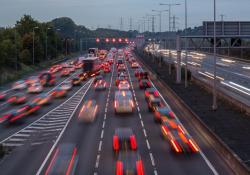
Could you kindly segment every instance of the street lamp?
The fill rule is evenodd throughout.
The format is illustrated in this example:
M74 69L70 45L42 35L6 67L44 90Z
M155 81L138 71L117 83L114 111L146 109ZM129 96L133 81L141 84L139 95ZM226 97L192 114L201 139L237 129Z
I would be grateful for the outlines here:
M57 48L58 50L57 46L58 48L57 38L55 34L56 40L55 38L56 46L56 59L57 57L57 51L58 53ZM61 31L61 29L56 29L56 33L58 31Z
M48 54L47 48L47 44L48 40L47 42L48 38L48 33L47 35L48 31L48 30L52 29L49 27L47 28L46 29L46 38L45 43L46 47L45 45L45 50L46 60L47 58L47 52Z
M216 89L217 84L216 80L217 82L216 73L217 75L216 64L216 0L214 0L214 27L213 31L214 30L213 34L214 44L213 42L214 46L213 52L214 62L214 75L213 79L214 77L213 84L213 102L212 109L215 110L217 109L217 89Z
M35 29L38 29L38 26L34 27L33 28L33 61L32 59L33 66L35 63L35 44L34 46L35 38Z
M168 13L169 11L169 33L171 30L171 7L173 6L177 6L182 4L176 3L169 4L161 3L158 5L167 5L169 8Z
M187 49L188 45L187 34L187 0L185 0L185 37L186 35L185 40L185 89L188 85L187 80L187 60L188 56Z
M166 12L169 10L152 10L152 12L158 12L159 14L159 32L163 31L162 30L162 24L161 26L162 22L162 12Z

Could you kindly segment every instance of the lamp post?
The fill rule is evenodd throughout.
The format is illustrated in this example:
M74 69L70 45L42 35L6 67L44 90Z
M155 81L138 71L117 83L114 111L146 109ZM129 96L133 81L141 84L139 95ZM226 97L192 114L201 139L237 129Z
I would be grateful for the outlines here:
M217 83L216 76L217 72L216 67L216 0L214 0L214 27L213 31L214 30L213 34L214 44L213 42L214 46L213 52L214 62L214 68L213 72L214 70L213 83L213 103L212 108L213 110L217 110Z
M57 40L58 42L57 37L55 34L56 39L55 37L56 52L56 57L57 59L58 46ZM56 29L56 32L62 30L60 29Z
M35 40L35 29L38 29L37 25L36 27L33 27L33 61L32 59L33 66L35 63L35 42L34 44Z
M163 3L160 3L160 5L165 5L169 7L168 11L169 13L169 33L171 30L171 7L173 6L177 6L182 4L175 3L171 3L167 4Z
M46 35L45 46L46 44L45 49L45 53L46 59L48 59L47 56L48 52L47 48L48 36L48 30L52 29L49 27L47 28L46 29Z
M159 14L159 32L163 31L162 30L162 12L166 12L169 10L152 10L152 12L158 12Z
M187 49L188 45L187 34L187 0L185 0L185 89L188 85L187 78L187 62L188 56Z

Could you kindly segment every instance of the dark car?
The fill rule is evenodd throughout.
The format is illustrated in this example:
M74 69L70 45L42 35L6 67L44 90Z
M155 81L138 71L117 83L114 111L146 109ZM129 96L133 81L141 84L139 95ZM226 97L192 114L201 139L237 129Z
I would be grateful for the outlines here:
M136 140L135 135L132 130L131 128L118 128L114 130L116 131L115 132L113 138L113 150L116 152L128 149L132 150L136 150L137 148L137 144Z
M143 79L139 81L139 88L142 89L151 88L152 86L151 82L149 80Z
M144 169L142 160L138 152L136 151L122 151L120 152L119 153L118 158L116 162L116 175L124 175L122 174L131 175L144 175Z
M156 109L164 106L162 103L160 98L154 97L152 94L151 96L150 94L149 99L147 102L148 106L148 110L151 112L152 110L154 112Z

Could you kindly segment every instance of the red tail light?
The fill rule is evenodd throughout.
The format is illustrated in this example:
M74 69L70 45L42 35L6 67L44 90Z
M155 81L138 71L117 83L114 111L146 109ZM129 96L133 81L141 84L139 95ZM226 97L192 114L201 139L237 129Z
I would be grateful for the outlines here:
M173 147L177 153L182 152L182 151L179 146L179 145L176 141L172 140L171 139L171 143Z
M121 161L117 161L116 166L116 175L123 175L123 165Z
M0 121L3 121L7 119L11 116L11 114L7 114L3 116L0 118Z
M145 96L149 97L147 96L149 96L149 92L147 91L145 91Z
M130 135L130 140L131 148L132 150L136 150L137 148L137 143L134 135L132 135L131 137Z
M154 91L154 95L158 97L159 97L159 93L156 91Z
M54 163L59 152L59 151L58 147L55 152L49 165L47 169L46 170L45 175L48 175L50 172L51 168Z
M132 108L134 108L134 104L132 100L130 100L130 101Z
M117 101L114 102L114 107L117 108Z
M141 160L140 160L136 162L136 165L137 175L144 175L143 165Z
M10 122L13 122L19 119L24 116L25 116L25 113L21 113L23 114L20 114L10 119Z
M162 126L161 127L163 134L167 136L168 134L169 129L165 126L164 125Z
M13 102L16 98L17 97L12 97L7 100L9 102Z
M188 143L191 148L193 152L198 152L200 150L198 148L195 144L190 138L188 141Z
M78 149L74 148L70 162L66 172L66 175L70 175L71 173L72 168L75 158L77 151L77 150Z
M119 149L119 140L118 136L114 135L116 136L113 136L113 149L116 151L120 150Z
M169 115L170 117L175 118L175 116L173 112L171 111L170 110Z

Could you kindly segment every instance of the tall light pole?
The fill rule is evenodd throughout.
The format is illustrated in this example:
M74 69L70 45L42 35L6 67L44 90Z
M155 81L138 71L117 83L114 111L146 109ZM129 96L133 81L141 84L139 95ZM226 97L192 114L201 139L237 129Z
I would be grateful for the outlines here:
M162 30L162 12L165 12L169 10L152 10L152 12L158 12L159 14L159 32L163 31Z
M171 30L171 7L173 6L177 6L182 4L175 3L171 3L167 4L163 3L160 3L160 5L165 5L169 7L168 11L169 13L169 33Z
M37 25L36 27L33 27L33 57L32 62L34 66L35 63L35 29L38 29Z
M55 40L56 44L55 43L56 46L56 57L57 59L58 46L57 40L57 36L55 34L56 38ZM62 30L60 29L56 29L56 32Z
M48 44L47 45L48 39L48 30L52 29L49 27L47 28L46 29L46 33L45 46L46 44L45 49L45 55L47 60L48 58L47 59L48 52L47 46Z
M216 76L217 72L216 67L216 42L217 44L216 39L216 0L214 0L214 27L213 31L214 30L213 34L214 44L213 54L214 60L214 74L213 79L214 77L213 82L213 103L212 108L213 110L217 110L217 81L216 83L217 79Z
M187 0L185 0L185 87L189 86L188 85L187 78L187 62L188 56L187 49L188 45L187 34Z

